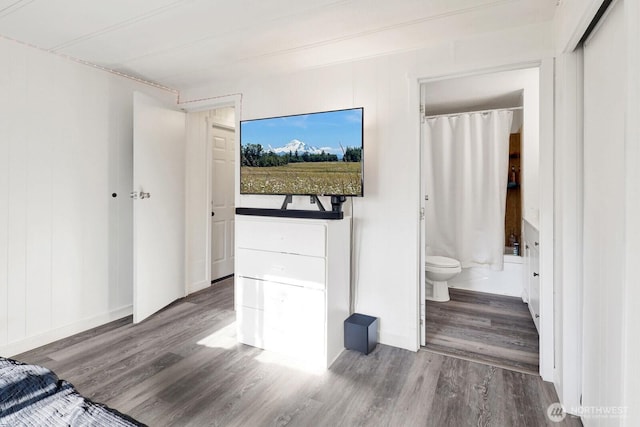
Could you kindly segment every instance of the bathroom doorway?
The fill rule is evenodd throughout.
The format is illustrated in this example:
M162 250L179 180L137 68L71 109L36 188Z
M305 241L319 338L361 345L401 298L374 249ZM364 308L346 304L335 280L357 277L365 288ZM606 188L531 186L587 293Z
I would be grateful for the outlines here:
M442 198L434 195L426 180L435 179L423 152L422 179L421 183L425 217L422 222L421 269L425 270L426 257L445 256L454 259L461 258L461 272L447 282L449 302L428 301L421 296L421 342L425 349L530 373L538 373L539 339L533 320L535 315L528 306L531 291L526 274L528 270L527 260L523 258L524 220L539 225L539 196L540 82L539 66L473 75L433 80L421 83L421 101L423 116L421 144L425 151L425 122L442 117L458 116L468 113L485 116L498 111L509 111L512 116L508 133L501 173L504 177L502 226L496 234L500 239L498 256L500 261L469 258L468 254L456 255L455 248L442 254L442 245L432 245L429 239L440 235L442 222L429 221L434 212L428 204L443 203ZM429 284L425 285L425 272L421 271L422 296L430 296ZM464 239L459 236L455 239L462 252L467 252ZM461 210L452 208L448 218L462 215ZM460 168L461 161L453 159L450 168ZM459 192L459 185L454 183L450 193ZM441 186L439 195L447 192ZM472 157L484 158L476 153Z

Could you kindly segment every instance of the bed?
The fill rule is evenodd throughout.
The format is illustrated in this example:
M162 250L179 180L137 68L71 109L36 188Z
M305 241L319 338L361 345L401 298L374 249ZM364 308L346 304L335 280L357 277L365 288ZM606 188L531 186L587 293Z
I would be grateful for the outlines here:
M0 427L10 426L14 427L23 426L121 426L125 427L136 426L145 426L132 418L102 404L93 402L79 394L71 383L58 379L54 372L41 366L22 363L11 359L0 357Z

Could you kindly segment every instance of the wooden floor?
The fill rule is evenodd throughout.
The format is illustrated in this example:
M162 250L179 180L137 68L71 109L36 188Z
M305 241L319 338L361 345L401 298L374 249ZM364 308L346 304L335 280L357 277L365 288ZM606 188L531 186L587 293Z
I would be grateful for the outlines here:
M520 298L510 297L450 288L450 302L440 302L426 301L426 349L440 353L527 373L539 374L539 337L527 306Z
M537 377L424 351L413 352L382 345L367 356L346 350L328 371L319 374L300 370L268 352L236 343L233 306L233 286L231 278L177 302L138 325L131 325L130 317L17 356L17 360L44 365L75 385L86 396L126 413L151 426L510 426L581 425L578 419L565 419L563 423L551 423L546 416L547 407L557 399L553 386Z

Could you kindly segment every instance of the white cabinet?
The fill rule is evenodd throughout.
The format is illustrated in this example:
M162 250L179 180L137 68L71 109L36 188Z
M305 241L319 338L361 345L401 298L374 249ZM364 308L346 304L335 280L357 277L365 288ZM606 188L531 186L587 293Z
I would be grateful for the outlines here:
M235 303L238 341L247 344L299 359L314 366L328 368L343 350L343 321L349 316L350 255L350 218L339 220L328 220L266 217L237 215L235 223L236 246L235 269Z
M525 276L525 292L527 296L529 310L531 314L536 327L539 332L540 326L540 281L539 274L540 270L539 251L539 233L536 228L526 221L524 221L524 244Z

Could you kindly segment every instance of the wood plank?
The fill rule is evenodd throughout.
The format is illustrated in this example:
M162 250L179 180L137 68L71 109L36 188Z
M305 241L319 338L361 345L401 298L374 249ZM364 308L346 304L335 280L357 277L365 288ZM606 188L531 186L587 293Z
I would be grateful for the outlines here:
M311 373L277 355L235 342L232 278L174 303L139 325L132 325L129 317L15 357L26 362L36 362L56 370L58 376L75 384L80 392L153 426L261 426L265 425L292 426L432 426L447 425L466 426L547 425L546 408L558 399L552 385L543 382L539 376L528 375L425 351L413 352L382 345L366 356L354 351L344 351L328 371ZM559 426L580 426L579 419L567 418Z
M426 344L425 349L434 352L526 373L539 374L539 337L526 304L517 298L458 289L450 288L450 301L444 303L427 301L426 314Z

